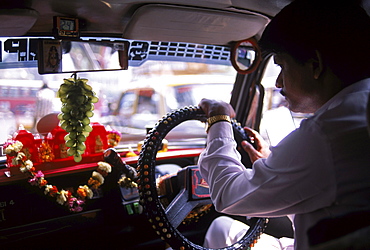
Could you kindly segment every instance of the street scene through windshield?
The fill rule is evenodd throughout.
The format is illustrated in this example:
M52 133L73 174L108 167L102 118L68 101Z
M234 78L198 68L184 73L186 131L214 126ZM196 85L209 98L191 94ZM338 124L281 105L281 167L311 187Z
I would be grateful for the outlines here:
M202 45L182 44L173 43L181 49L197 48L202 53L204 58L209 58L214 54L215 59L196 59L195 55L188 59L179 53L172 56L177 58L174 62L171 56L160 54L154 56L149 54L150 50L165 48L169 51L172 47L165 43L161 44L155 43L149 48L149 42L141 43L132 41L129 55L131 56L130 66L128 70L94 72L85 72L79 73L78 78L87 78L100 100L94 106L94 116L90 118L92 122L98 122L123 134L120 145L134 146L145 137L148 127L153 126L161 117L167 113L186 106L196 106L203 97L215 98L229 103L235 76L235 71L228 60L230 53L214 46L208 52ZM4 124L0 139L4 143L8 137L16 132L20 126L34 133L38 133L36 125L39 119L50 113L60 113L61 105L57 92L62 80L70 78L72 74L49 74L41 75L37 73L37 65L30 57L20 60L19 46L24 46L23 51L30 51L35 41L33 38L2 38L5 48L3 55L3 66L0 70L0 74L3 80L0 81L1 95L0 104L1 118ZM199 122L190 122L182 124L168 137L172 139L185 140L202 139L196 143L204 144L205 138L205 125ZM178 58L184 58L186 60L181 62Z

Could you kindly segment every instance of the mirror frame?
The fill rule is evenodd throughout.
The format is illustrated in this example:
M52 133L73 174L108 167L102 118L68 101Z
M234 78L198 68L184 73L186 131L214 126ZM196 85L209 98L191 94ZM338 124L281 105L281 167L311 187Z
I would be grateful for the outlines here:
M239 74L249 74L255 71L262 60L261 51L257 41L255 38L251 38L239 41L232 45L231 50L231 58L230 58L232 65ZM255 59L250 66L246 69L242 69L238 64L237 59L238 53L238 49L241 44L247 42L251 44L256 54Z
M128 70L128 54L129 44L127 41L123 41L117 40L118 41L104 40L80 40L76 39L72 40L68 39L39 39L38 50L38 70L39 74L46 74L69 73L89 72L98 71L103 71ZM120 44L118 45L124 49L122 50L118 50L118 57L120 68L94 69L85 69L67 70L63 70L61 63L63 59L63 42L68 42L87 43L96 44L103 43L110 44ZM54 66L52 69L49 65L49 57L48 59L51 50L55 51L54 52Z

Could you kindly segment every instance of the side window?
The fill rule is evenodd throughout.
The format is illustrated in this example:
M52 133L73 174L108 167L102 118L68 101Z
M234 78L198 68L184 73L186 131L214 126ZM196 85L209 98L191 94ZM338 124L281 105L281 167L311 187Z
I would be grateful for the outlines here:
M288 108L284 97L280 93L280 89L275 87L276 80L280 72L280 67L274 64L273 57L271 57L266 67L261 83L265 90L264 103L262 114L262 118L260 126L260 132L262 136L271 146L275 146L279 142L286 136L291 132L298 127L302 119L306 118L308 116L298 113L291 112Z
M119 112L117 112L121 115L129 115L133 114L133 110L136 98L136 95L134 91L128 91L124 93L121 99L119 106Z

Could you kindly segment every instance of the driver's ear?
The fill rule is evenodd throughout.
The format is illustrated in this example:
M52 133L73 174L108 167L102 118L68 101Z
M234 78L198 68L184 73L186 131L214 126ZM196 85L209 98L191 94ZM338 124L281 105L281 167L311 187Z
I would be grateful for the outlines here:
M321 53L317 50L315 50L315 56L311 59L312 61L312 66L313 76L316 81L319 77L320 77L324 70L324 66L322 57Z

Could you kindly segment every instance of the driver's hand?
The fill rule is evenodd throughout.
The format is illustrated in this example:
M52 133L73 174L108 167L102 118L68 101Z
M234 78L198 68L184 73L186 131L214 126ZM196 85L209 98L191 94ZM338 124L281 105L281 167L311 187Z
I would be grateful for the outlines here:
M252 163L258 159L262 158L266 158L270 155L271 151L270 151L268 143L266 142L258 132L250 128L246 127L244 127L244 129L248 136L249 136L256 146L256 148L253 147L250 143L246 141L242 141L241 144L242 148L247 152L252 162Z
M232 106L228 103L221 101L206 99L205 98L200 101L199 105L208 118L209 117L217 115L227 115L234 119L235 116L235 112Z

